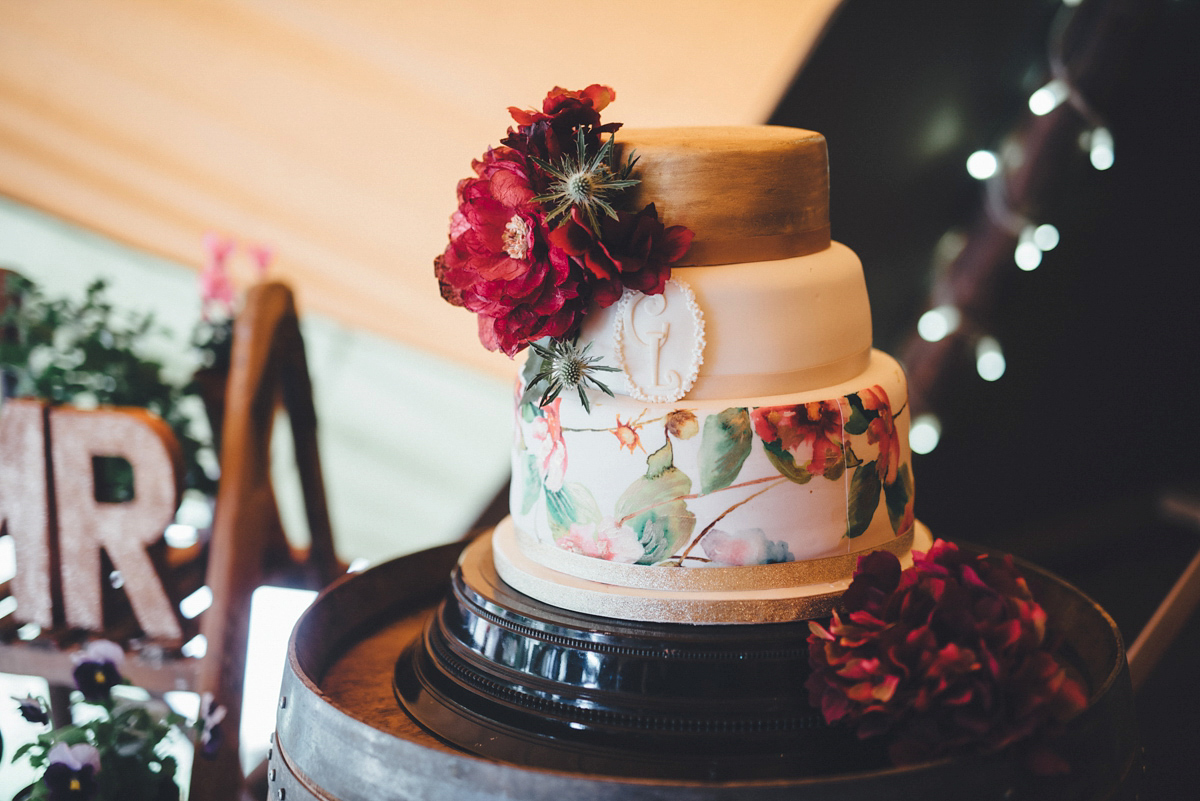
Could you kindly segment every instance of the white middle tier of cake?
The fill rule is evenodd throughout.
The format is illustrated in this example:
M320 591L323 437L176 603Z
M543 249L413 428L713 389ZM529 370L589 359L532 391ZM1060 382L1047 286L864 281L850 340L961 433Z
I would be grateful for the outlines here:
M590 391L591 412L586 412L574 393L566 392L545 407L518 401L510 505L520 549L530 559L562 573L613 585L665 589L693 587L704 571L684 568L769 566L823 560L826 580L849 578L855 566L851 555L882 547L906 553L913 531L913 492L906 382L902 369L892 357L872 349L865 368L850 380L800 393L730 399L683 399L668 403L652 403Z
M587 315L578 342L604 364L622 367L651 395L670 382L669 367L686 374L694 350L698 357L693 383L674 395L694 400L782 395L838 385L859 376L866 368L872 341L870 308L861 262L851 249L835 241L826 249L807 255L770 261L676 268L666 294L652 297L630 292L618 303ZM611 386L615 391L636 395L620 378ZM696 333L692 317L697 311L701 321Z

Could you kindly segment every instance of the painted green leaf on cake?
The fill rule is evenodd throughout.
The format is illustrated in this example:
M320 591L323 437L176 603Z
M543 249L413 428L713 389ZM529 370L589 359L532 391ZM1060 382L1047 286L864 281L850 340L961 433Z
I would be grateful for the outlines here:
M850 416L844 419L843 425L846 432L853 435L859 435L865 433L870 422L880 416L878 411L865 408L858 394L845 395L851 410Z
M839 449L837 458L830 464L827 464L822 475L825 479L833 481L840 481L847 467L845 455L845 447Z
M669 557L690 538L696 523L696 517L687 507L684 497L691 493L692 483L688 476L672 465L658 471L648 471L647 475L634 481L618 499L615 510L618 520L634 530L645 552L638 564L653 564Z
M599 507L590 490L584 485L577 483L567 483L558 491L546 491L546 507L551 531L556 539L566 533L573 523L600 523L602 516Z
M764 447L768 458L781 475L798 484L806 484L814 477L803 466L797 465L791 452L783 448L779 441L764 442Z
M706 417L700 447L700 480L702 493L709 493L729 486L735 481L751 449L753 438L748 409L734 407Z
M537 417L542 416L542 413L536 404L531 402L522 402L519 407L520 414L522 419L525 423L530 423Z
M885 500L892 528L897 534L901 533L902 529L911 519L908 513L913 495L914 485L908 463L904 463L899 468L896 479L893 483L884 487Z
M663 474L667 469L673 469L673 448L669 439L663 447L647 456L647 471L645 475L645 479L652 480Z
M866 531L879 505L882 487L875 461L863 464L855 470L850 482L847 500L848 529L846 536L850 538L858 537Z
M542 481L537 466L537 459L535 454L525 451L524 457L521 461L522 469L517 477L522 482L521 503L521 514L528 514L542 491Z

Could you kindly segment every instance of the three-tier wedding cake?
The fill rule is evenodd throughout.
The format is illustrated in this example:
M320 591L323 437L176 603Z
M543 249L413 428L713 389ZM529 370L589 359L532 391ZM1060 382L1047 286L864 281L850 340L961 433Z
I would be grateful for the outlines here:
M621 131L619 150L637 156L628 202L637 209L650 202L664 219L686 226L695 236L658 295L627 288L612 305L587 311L575 346L587 361L616 368L604 374L613 396L585 383L586 402L569 390L541 406L539 386L525 390L545 357L534 351L517 399L510 517L497 529L493 545L499 575L515 589L558 607L629 620L702 623L782 621L824 615L849 582L859 555L883 547L903 557L930 535L914 518L906 379L895 359L872 348L871 318L862 267L854 252L829 238L827 154L820 133L776 126Z

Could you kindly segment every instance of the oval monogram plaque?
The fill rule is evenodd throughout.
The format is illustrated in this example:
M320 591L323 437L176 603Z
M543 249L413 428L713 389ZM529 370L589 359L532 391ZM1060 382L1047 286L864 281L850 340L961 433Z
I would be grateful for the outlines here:
M650 295L627 289L618 303L615 317L613 334L616 359L626 380L628 395L646 402L671 402L681 399L695 383L703 357L705 339L703 315L689 286L678 278L669 279L662 295Z

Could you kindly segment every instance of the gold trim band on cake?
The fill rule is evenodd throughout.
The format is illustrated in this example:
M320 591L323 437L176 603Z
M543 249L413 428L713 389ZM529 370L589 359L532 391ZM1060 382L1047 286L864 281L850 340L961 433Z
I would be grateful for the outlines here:
M805 586L772 589L760 588L739 591L681 592L628 588L571 576L534 562L517 545L511 516L470 546L461 558L465 576L472 564L478 570L479 560L492 559L498 576L511 587L544 603L590 615L648 622L700 624L736 624L778 622L825 617L831 612L850 583L850 579L830 583L820 582ZM925 552L932 544L932 533L918 521L912 527L912 548ZM911 552L900 555L901 567L912 565Z
M703 624L735 624L784 622L825 617L829 615L843 593L848 582L824 587L825 591L777 598L736 597L737 593L727 593L728 598L705 598L650 596L637 595L632 590L579 579L577 584L569 583L572 578L538 566L513 564L512 557L528 559L523 553L512 555L495 547L495 531L472 544L461 560L465 578L478 570L482 561L491 561L499 577L514 589L548 604L586 614L634 621ZM536 575L538 567L549 574L544 576Z
M802 369L784 372L740 375L700 375L693 385L688 397L694 399L747 397L747 387L752 390L769 381L771 387L787 386L787 392L752 392L748 395L775 394L792 394L822 387L836 386L862 374L870 364L872 348L868 347L848 357L824 364Z
M578 554L538 541L519 528L515 527L518 547L526 557L555 571L586 580L635 589L680 592L712 591L716 592L775 589L814 584L847 581L852 578L859 558L877 550L886 550L901 558L911 550L914 537L914 528L879 547L817 559L772 564L734 567L678 567L624 564L616 563Z
M819 252L828 248L831 242L831 232L828 224L815 229L779 234L724 240L710 238L694 240L691 246L676 266L680 267L695 266L710 266L767 261L798 257Z

